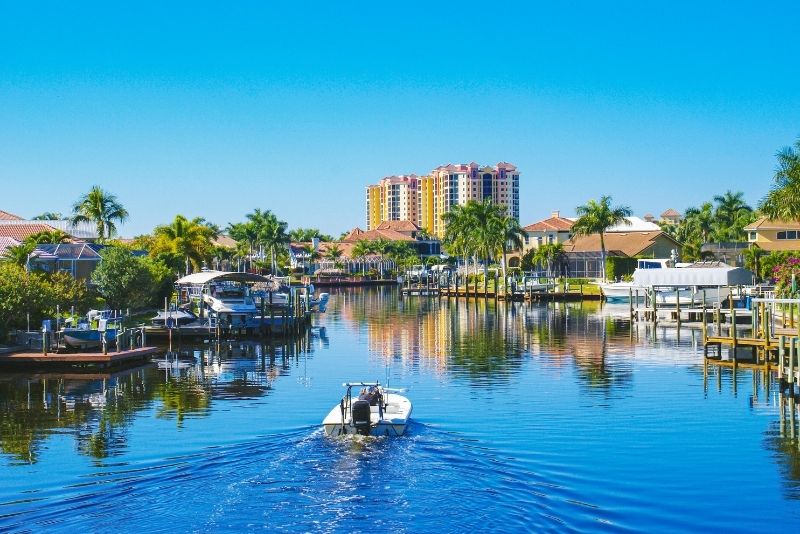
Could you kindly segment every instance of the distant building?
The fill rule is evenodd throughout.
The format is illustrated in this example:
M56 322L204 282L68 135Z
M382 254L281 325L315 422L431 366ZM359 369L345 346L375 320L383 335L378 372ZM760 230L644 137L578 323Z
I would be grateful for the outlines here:
M673 224L679 224L681 220L681 214L675 210L671 208L669 208L661 214L660 219L662 223Z
M14 214L1 210L0 211L0 221L21 220L23 220L23 218Z
M374 241L382 239L389 241L399 241L407 243L421 256L433 256L441 254L441 244L438 238L428 238L420 227L411 221L384 221L376 229L365 231L357 227L350 231L340 243L345 255L349 256L353 245L359 241Z
M649 213L646 213L643 217L644 220L648 222L655 222L655 218L653 214Z
M552 211L550 217L527 226L523 227L524 234L522 254L526 253L528 250L537 248L543 244L564 243L572 237L571 229L575 219L570 219L560 216L560 211Z
M793 221L775 220L766 217L762 217L744 228L748 236L748 242L755 245L764 250L769 251L795 251L800 250L800 222Z
M501 162L494 166L482 166L473 162L466 164L450 164L437 167L427 176L405 175L386 177L377 184L366 187L366 226L368 231L375 229L383 222L405 220L411 221L432 234L443 237L445 228L441 217L454 206L466 204L470 200L480 201L488 199L505 208L507 215L519 220L519 171L513 164Z

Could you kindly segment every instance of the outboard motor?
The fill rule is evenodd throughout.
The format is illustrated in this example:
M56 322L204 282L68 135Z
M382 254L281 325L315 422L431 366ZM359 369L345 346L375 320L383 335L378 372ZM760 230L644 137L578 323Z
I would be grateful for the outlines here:
M358 434L365 435L369 435L371 422L370 418L371 414L370 407L370 402L367 400L354 400L351 407L352 422Z

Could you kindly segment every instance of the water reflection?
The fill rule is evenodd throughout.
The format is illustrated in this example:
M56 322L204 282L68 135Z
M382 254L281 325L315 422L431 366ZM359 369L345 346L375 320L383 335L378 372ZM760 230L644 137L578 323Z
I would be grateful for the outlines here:
M190 347L168 354L145 366L112 373L93 373L3 374L0 378L0 452L21 463L36 463L47 440L58 434L73 435L80 454L99 460L123 454L127 450L128 430L138 413L152 409L156 418L175 420L177 426L182 427L189 416L202 417L210 415L214 401L260 398L268 395L274 382L313 353L316 340L323 348L327 343L324 330L318 329L293 344L278 346L244 342Z

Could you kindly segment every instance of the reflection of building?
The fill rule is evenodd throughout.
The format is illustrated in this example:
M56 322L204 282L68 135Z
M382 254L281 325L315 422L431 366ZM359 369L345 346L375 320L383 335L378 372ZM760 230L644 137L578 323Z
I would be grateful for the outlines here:
M444 224L441 217L455 205L463 205L470 201L482 201L487 199L505 208L507 215L519 220L519 173L516 167L509 163L501 162L494 166L481 166L474 162L467 164L450 164L437 167L427 176L406 175L386 177L377 184L366 187L366 216L367 230L375 229L384 221L409 220L429 232L441 237L444 233Z

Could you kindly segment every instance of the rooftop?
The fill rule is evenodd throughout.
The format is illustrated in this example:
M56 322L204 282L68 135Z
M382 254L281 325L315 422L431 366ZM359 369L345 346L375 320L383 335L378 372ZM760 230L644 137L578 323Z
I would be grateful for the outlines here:
M646 250L660 237L664 237L679 246L679 243L665 232L659 231L636 231L607 233L604 237L606 251L618 251L630 257L636 256ZM598 233L587 236L573 237L563 244L565 252L594 252L600 250L600 237Z
M0 237L7 237L12 238L18 241L23 241L32 235L42 232L53 232L55 228L42 222L33 222L21 220L4 220L0 222Z
M761 217L744 228L745 231L768 230L800 230L800 222L796 221L789 221L777 219L770 219L766 217Z
M1 210L0 211L0 221L17 220L22 220L23 218L14 214Z

